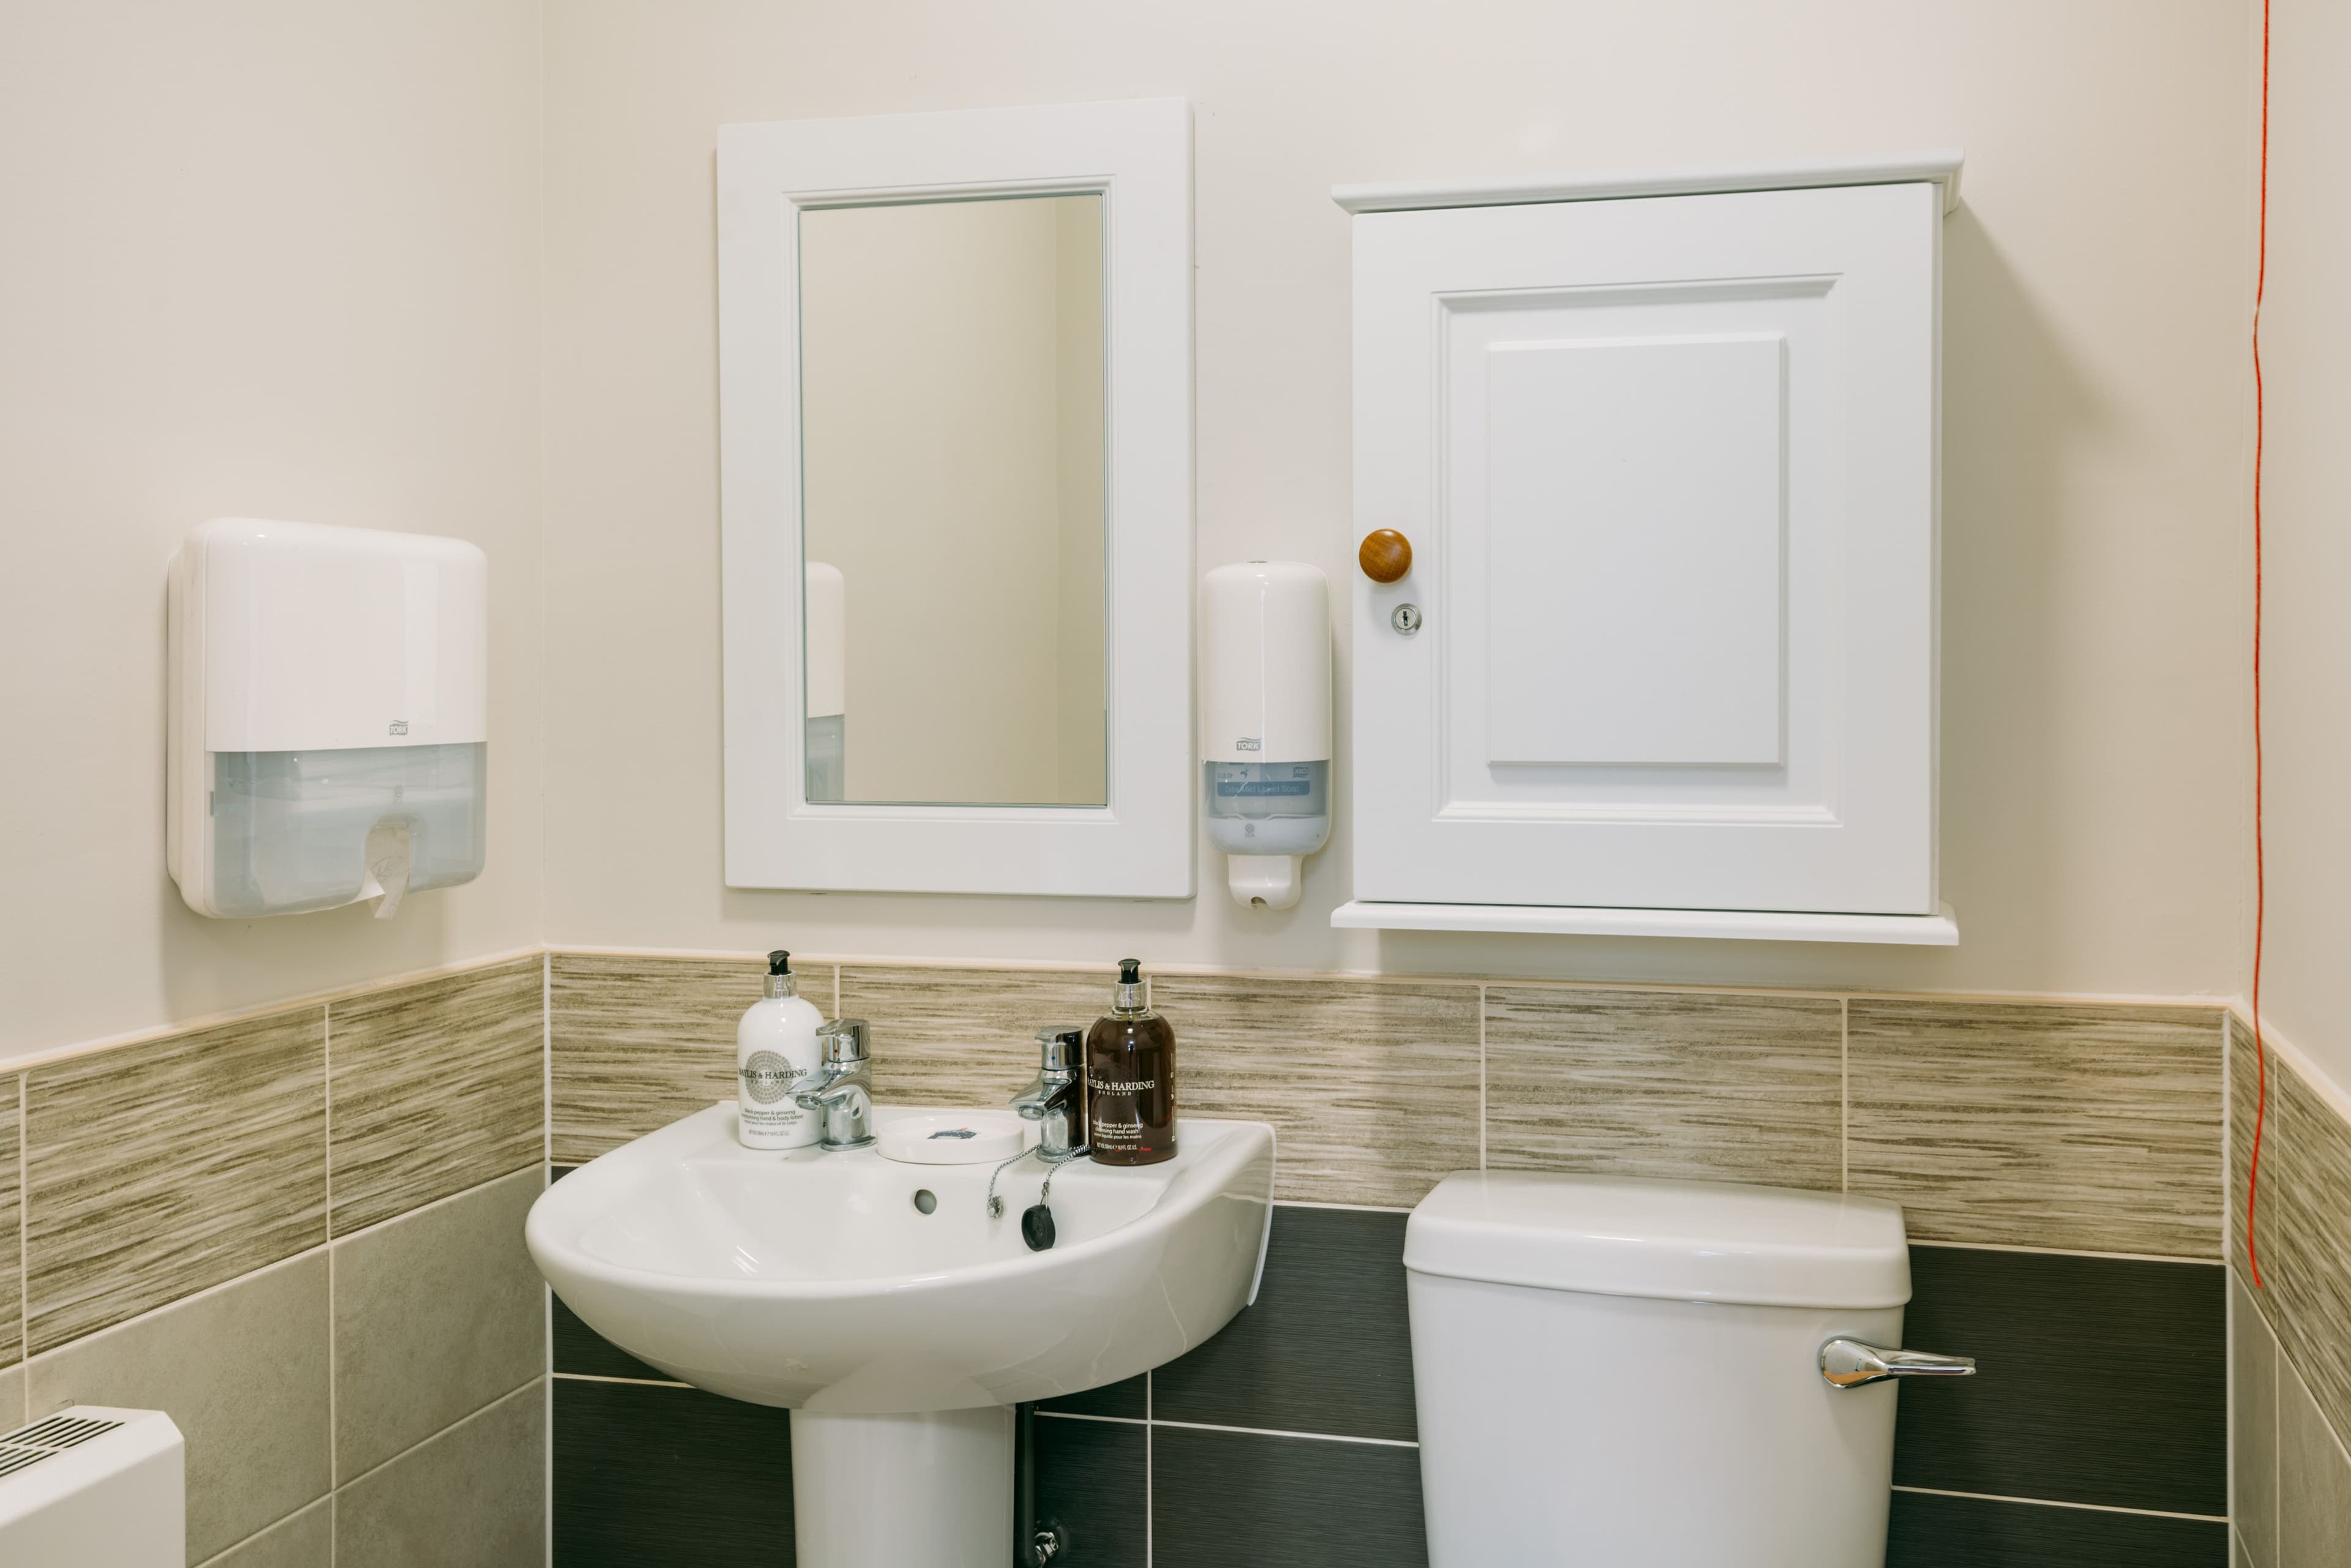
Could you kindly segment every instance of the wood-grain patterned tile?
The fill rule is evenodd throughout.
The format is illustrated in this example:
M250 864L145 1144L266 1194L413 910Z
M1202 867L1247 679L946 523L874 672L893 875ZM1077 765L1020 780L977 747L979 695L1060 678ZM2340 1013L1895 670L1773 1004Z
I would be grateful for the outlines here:
M2321 1410L2338 1432L2351 1432L2351 1128L2294 1070L2273 1056L2271 1064L2271 1109L2281 1134L2276 1165L2265 1143L2260 1207L2274 1214L2275 1232L2263 1238L2262 1274L2266 1297L2288 1357L2301 1372Z
M2247 1193L2257 1109L2261 1103L2261 1083L2251 1029L2231 1012L2227 1019L2229 1062L2230 1185L2227 1203L2231 1263L2241 1273L2249 1270L2246 1246ZM2262 1161L2268 1198L2275 1196L2274 1179L2283 1161L2276 1101L2273 1097L2262 1117ZM2253 1206L2261 1249L2265 1256L2274 1249L2275 1205L2266 1202Z
M33 1069L27 1073L26 1240L30 1350L36 1354L292 1255L326 1240L327 1163L324 1009L310 1007L176 1035Z
M542 958L534 956L330 1003L328 1020L333 1231L341 1236L541 1161L543 1146Z
M1171 975L1155 985L1154 1003L1176 1026L1179 1113L1270 1122L1277 1128L1276 1197L1281 1199L1400 1207L1415 1204L1447 1172L1478 1166L1479 993L1474 985Z
M20 1074L0 1076L0 1367L11 1366L23 1359L22 1325L23 1320L20 1171L21 1167ZM0 1422L5 1422L9 1412L0 1405Z
M759 998L764 965L758 960L555 954L550 959L549 1008L551 1156L558 1163L579 1165L734 1093L735 1028L744 1009ZM831 973L828 967L801 977L804 993L822 1009L830 999Z
M1856 999L1848 1010L1848 1186L1903 1203L1911 1238L2211 1259L2221 1258L2221 1029L2217 1009Z
M844 965L840 971L841 1016L864 1018L872 1024L876 1095L888 1103L978 1106L1001 1105L1035 1077L1039 1057L1033 1033L1041 1026L1063 1023L1088 1025L1108 1009L1115 972L907 968ZM1183 1063L1183 1024L1177 1019L1179 1071Z
M1486 1157L1489 1166L1721 1181L1832 1189L1840 1186L1842 1005L1834 998L1489 987L1486 995Z

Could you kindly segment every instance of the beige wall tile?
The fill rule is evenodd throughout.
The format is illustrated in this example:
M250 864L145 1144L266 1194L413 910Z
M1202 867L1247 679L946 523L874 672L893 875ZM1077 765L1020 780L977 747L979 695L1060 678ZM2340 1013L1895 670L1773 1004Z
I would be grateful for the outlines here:
M29 1364L29 1408L45 1414L70 1402L167 1410L185 1437L189 1561L201 1563L326 1493L330 1488L328 1260L322 1251L239 1280L232 1284L36 1357Z
M1399 1207L1414 1204L1446 1173L1478 1166L1478 991L1475 986L1180 976L1156 983L1153 1001L1176 1027L1179 1113L1271 1122L1277 1128L1276 1197L1288 1199Z
M546 1364L544 1285L523 1244L523 1227L529 1207L545 1185L541 1168L534 1167L334 1244L336 1475L348 1480L543 1374Z
M1928 1001L1854 1000L1848 1012L1848 1186L1903 1203L1914 1239L2204 1258L2221 1256L2221 1028L2217 1009Z
M2289 1364L2280 1366L2278 1453L2279 1516L2277 1568L2339 1568L2351 1562L2351 1459L2309 1389Z
M316 1246L326 1238L324 1009L313 1007L165 1038L31 1070L27 1075L26 1226L31 1351L35 1354Z
M556 1163L580 1164L734 1093L735 1028L743 1010L760 997L764 966L759 961L592 956L557 953L550 957L551 1147ZM803 992L821 1009L827 1004L830 970L802 977Z
M1725 1181L1833 1189L1840 1185L1842 1005L1833 998L1625 992L1490 986L1486 992L1486 1159L1489 1166Z
M533 957L330 1003L328 1017L333 1230L343 1235L522 1167L543 1163L543 959Z
M202 1568L332 1568L332 1500L324 1498L204 1563Z
M890 1103L975 1106L1001 1105L1035 1077L1040 1055L1032 1036L1039 1027L1061 1023L1087 1025L1109 1009L1115 971L998 971L843 966L840 975L840 1016L866 1018L872 1024L876 1096Z
M21 1227L22 1207L20 1191L21 1155L20 1075L0 1076L0 1368L23 1359L23 1300ZM0 1405L0 1422L5 1419L5 1405Z
M336 1499L336 1565L345 1568L537 1568L544 1562L546 1530L544 1472L546 1446L545 1386L542 1379L342 1488ZM745 1498L739 1503L747 1508L761 1507L761 1499Z
M0 1372L0 1433L12 1430L27 1423L26 1386L27 1376L25 1367L20 1364Z
M2229 1380L2231 1483L2231 1514L2252 1568L2276 1568L2278 1362L2274 1339L2242 1281L2231 1268L2229 1291L2230 1372Z
M2275 1233L2266 1239L2262 1269L2276 1326L2287 1355L2302 1372L2325 1416L2341 1431L2351 1431L2351 1128L2291 1069L2272 1057L2272 1109L2280 1133L2278 1163L2273 1167L2265 1147L2261 1207L2274 1213Z

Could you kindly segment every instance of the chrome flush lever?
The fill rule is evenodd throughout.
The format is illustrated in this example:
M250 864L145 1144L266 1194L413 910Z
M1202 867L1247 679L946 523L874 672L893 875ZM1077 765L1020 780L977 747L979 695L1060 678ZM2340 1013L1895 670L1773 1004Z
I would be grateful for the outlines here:
M1975 1359L1897 1349L1882 1349L1843 1337L1829 1340L1821 1347L1818 1358L1821 1375L1833 1386L1843 1390L1859 1387L1894 1378L1917 1376L1969 1376L1977 1373Z

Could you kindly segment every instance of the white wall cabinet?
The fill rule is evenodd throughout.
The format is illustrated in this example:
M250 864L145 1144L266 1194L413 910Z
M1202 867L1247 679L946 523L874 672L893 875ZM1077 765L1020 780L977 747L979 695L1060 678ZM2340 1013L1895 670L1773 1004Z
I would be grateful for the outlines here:
M1958 176L1957 154L1886 163L1454 190L1342 188L1354 224L1354 504L1359 533L1392 529L1410 541L1410 569L1392 582L1359 571L1353 592L1354 895L1333 924L1374 927L1610 932L1938 943L1958 939L1935 883L1939 228Z

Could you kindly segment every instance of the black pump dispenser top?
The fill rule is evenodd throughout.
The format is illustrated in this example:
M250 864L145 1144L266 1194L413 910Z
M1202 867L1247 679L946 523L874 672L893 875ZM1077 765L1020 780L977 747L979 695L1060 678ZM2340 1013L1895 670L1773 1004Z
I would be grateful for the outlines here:
M1126 958L1119 961L1120 972L1120 983L1130 985L1137 983L1140 978L1140 960L1133 958Z
M789 963L789 952L785 950L774 950L768 955L768 972L771 975L787 975L790 973Z

